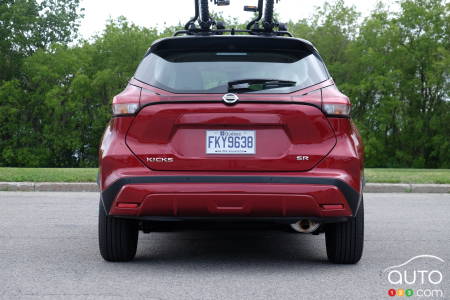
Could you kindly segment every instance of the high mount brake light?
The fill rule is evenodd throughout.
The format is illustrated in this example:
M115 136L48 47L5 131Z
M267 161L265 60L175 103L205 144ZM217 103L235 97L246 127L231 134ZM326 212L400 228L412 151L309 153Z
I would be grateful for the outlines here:
M139 104L135 103L125 103L123 104L113 104L112 107L113 114L114 116L125 115L131 115L135 113L139 108Z
M350 116L351 108L350 104L324 104L323 108L325 112L328 116L339 116L346 117Z

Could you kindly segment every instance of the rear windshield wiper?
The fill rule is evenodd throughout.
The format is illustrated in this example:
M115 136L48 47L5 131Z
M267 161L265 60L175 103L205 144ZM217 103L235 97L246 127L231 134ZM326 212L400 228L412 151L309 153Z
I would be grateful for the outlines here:
M232 81L228 82L228 92L241 92L239 93L251 92L270 89L285 87L291 87L296 85L297 83L293 81L278 80L268 79L245 79L241 80Z

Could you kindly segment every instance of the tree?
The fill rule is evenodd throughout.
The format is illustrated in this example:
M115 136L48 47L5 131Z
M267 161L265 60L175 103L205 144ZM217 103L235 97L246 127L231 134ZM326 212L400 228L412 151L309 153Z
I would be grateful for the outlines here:
M97 162L97 154L100 137L111 115L111 99L124 88L151 43L160 36L155 29L146 29L128 23L124 18L109 21L102 35L94 37L92 42L84 41L73 47L55 44L45 49L39 49L32 55L24 59L21 69L21 80L11 80L0 86L0 99L2 103L0 110L0 123L6 125L0 129L0 164L12 166L41 166L52 167L95 166Z
M358 37L349 49L351 58L348 70L349 76L342 88L352 98L354 105L354 115L365 138L369 166L386 167L450 167L449 143L450 139L449 114L450 110L449 93L450 47L449 42L449 5L440 0L406 0L401 2L401 11L395 14L389 14L381 4L374 13L362 23Z
M0 166L61 167L96 166L98 145L103 131L111 115L111 102L113 97L124 88L148 48L154 40L171 35L179 27L169 27L160 32L153 28L141 28L122 18L108 22L104 31L90 40L73 42L80 13L77 0L46 1L20 0L4 0L0 5ZM449 6L444 0L401 0L398 13L391 13L381 4L363 21L355 8L346 6L344 0L338 0L319 9L313 17L288 24L290 29L296 36L312 41L320 52L338 86L352 101L353 118L360 129L366 146L366 167L450 167L450 118L449 73L450 67ZM246 26L232 19L225 22L239 28ZM223 19L222 15L214 15L218 19Z
M23 58L31 55L39 49L47 49L51 44L56 43L66 44L72 41L76 34L79 19L82 11L79 7L79 0L1 0L0 6L0 82L20 77L20 69Z

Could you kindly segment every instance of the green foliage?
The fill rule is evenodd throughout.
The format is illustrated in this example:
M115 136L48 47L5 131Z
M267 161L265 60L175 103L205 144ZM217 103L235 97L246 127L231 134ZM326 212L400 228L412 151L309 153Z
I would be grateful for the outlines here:
M361 26L359 36L348 49L350 55L354 60L347 71L350 75L341 89L351 96L354 103L354 116L360 127L363 135L366 139L368 165L379 167L446 167L450 166L450 111L449 92L450 49L449 40L449 6L438 0L407 0L400 3L402 9L398 14L391 15L380 6Z
M170 35L182 26L166 28L162 33L153 28L144 28L134 25L123 18L109 21L104 31L90 40L73 43L81 13L78 0L5 0L0 3L0 166L53 167L88 167L97 165L97 151L101 135L110 117L110 104L113 96L122 90L133 73L146 50L154 40ZM449 85L450 55L449 34L450 28L449 11L450 5L443 0L402 0L399 13L391 13L381 4L363 21L354 7L347 7L343 0L337 0L318 9L313 17L288 24L295 36L311 40L319 50L339 88L352 99L353 117L359 127L365 143L367 167L387 167L450 168L450 107ZM246 28L236 19L226 20L219 14L215 17L236 28Z
M155 30L141 28L131 24L123 19L108 22L104 32L91 43L84 41L77 48L54 44L47 50L38 50L31 56L25 58L22 63L22 81L12 80L0 85L0 121L1 125L0 130L0 165L11 166L48 167L95 166L97 162L97 151L100 137L111 115L110 103L112 98L123 89L149 45L159 36Z
M78 19L81 15L81 11L79 8L79 0L43 0L39 1L35 0L1 0L0 5L0 82L4 80L9 80L19 77L21 64L23 58L31 55L38 49L47 49L52 43L67 43L73 40L78 26Z
M409 169L394 168L396 169L386 168L381 169L379 168L365 168L365 177L368 183L400 183L423 184L450 184L450 169L415 169L407 168Z
M97 178L98 170L97 168L0 168L0 182L96 182Z
M449 9L450 5L440 0L402 0L400 13L390 14L381 3L371 15L360 24L355 9L344 5L344 1L339 0L332 4L325 4L311 20L302 20L289 26L297 35L312 41L319 50L339 88L351 98L353 106L353 117L361 131L366 147L367 166L376 167L424 167L441 168L450 167L450 121L449 72L450 68Z

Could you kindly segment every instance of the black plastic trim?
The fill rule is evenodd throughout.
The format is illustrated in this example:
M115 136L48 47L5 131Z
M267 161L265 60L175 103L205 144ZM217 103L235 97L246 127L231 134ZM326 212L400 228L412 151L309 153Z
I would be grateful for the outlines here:
M209 104L221 104L226 105L226 103L222 101L208 100L200 101L202 100L180 100L182 101L176 100L178 101L169 101L151 102L141 106L136 112L136 115L144 108L149 106L165 104L200 104L204 103ZM249 104L247 103L256 104L270 104L305 105L313 107L318 109L323 112L320 106L316 105L312 103L304 102L297 102L279 101L275 101L253 100L238 100L240 101L234 105L236 106L240 104Z
M122 187L129 184L158 183L256 183L279 184L316 184L336 186L343 194L352 211L352 215L356 216L358 210L362 195L351 187L345 182L338 179L332 178L298 177L288 176L146 176L144 177L125 177L118 180L111 184L108 188L101 192L101 197L105 210L109 212L113 202Z
M307 105L318 108L320 110L328 117L333 118L344 118L351 119L351 116L333 115L327 115L321 106L308 102L295 101L289 102L290 101L254 100L240 100L239 103L268 104L288 104L303 105ZM181 104L179 103L197 104L201 103L216 104L220 103L225 104L221 99L216 100L177 100L165 101L151 102L143 105L138 108L134 115L136 115L144 108L148 106L163 104ZM301 91L296 91L286 94L281 94L284 96L289 96L293 98L297 98L305 96L317 92L334 85L335 84L330 84L330 85L323 87L318 88L303 94L297 95L289 95ZM250 94L252 95L256 95L255 98L261 98L259 99L269 98L273 97L274 94L267 95L263 94ZM205 98L210 99L212 95L216 95L217 93L212 94L202 94L201 96L195 95L199 98ZM167 96L167 98L174 97L171 95L164 95L156 94L162 98ZM191 98L191 94L186 94L190 96L174 96L177 97L182 97ZM144 82L134 77L134 79L142 83L148 84ZM318 85L330 79L330 78L316 84ZM143 88L139 86L131 83L129 84L141 88ZM313 85L306 88L305 89L312 87Z
M110 116L113 118L126 117L134 117L136 116L140 109L140 107L138 111L135 112L137 113L131 114L120 114Z
M273 50L278 49L282 49L286 50L291 49L296 49L304 48L309 50L313 53L317 53L317 50L310 41L298 38L272 35L209 35L201 36L197 35L193 36L185 36L169 37L156 40L152 43L145 56L153 52L157 52L162 49L172 49L183 48L187 50L194 49L204 49L215 48L212 46L221 47L234 46L235 43L239 49L244 48L248 48L249 50L258 49L269 49L271 45ZM234 30L234 32L238 32L241 30ZM247 33L247 30L242 31Z
M319 87L316 89L306 93L298 95L291 95L299 92L313 87L321 84L332 79L327 70L328 77L321 81L308 86L296 89L289 92L281 93L271 93L270 90L261 90L256 93L254 92L248 93L243 92L235 94L256 95L261 98L273 97L274 95L278 95L295 97L299 97L304 96L320 89L328 88L329 87L335 85L334 83L323 87ZM144 84L164 91L173 94L173 95L163 95L150 91L151 92L156 94L161 97L172 97L175 95L179 97L190 97L193 95L196 97L206 97L214 95L222 95L227 93L220 93L214 92L210 93L200 92L187 92L173 91L166 89L162 87L158 87L144 81L134 76L133 75L133 79ZM150 90L146 89L138 85L132 83L128 83L131 85L148 91Z
M351 116L349 115L341 115L327 114L324 112L328 118L346 119L351 119Z
M195 35L206 36L220 36L226 33L230 33L232 37L237 33L247 33L253 35L261 35L265 37L276 36L283 36L285 35L289 37L294 38L294 36L291 32L287 31L270 31L270 32L259 30L250 30L228 29L210 29L206 31L201 29L187 30L180 30L176 31L173 35L175 37L185 34L189 36Z
M349 217L307 217L301 216L291 217L293 216L285 217L234 217L224 216L202 217L182 217L160 216L134 216L120 215L116 216L116 215L112 217L123 219L129 219L141 221L162 222L181 222L185 221L192 222L202 222L206 221L217 222L271 222L291 224L303 219L317 222L322 223L332 223L345 222L349 220Z

